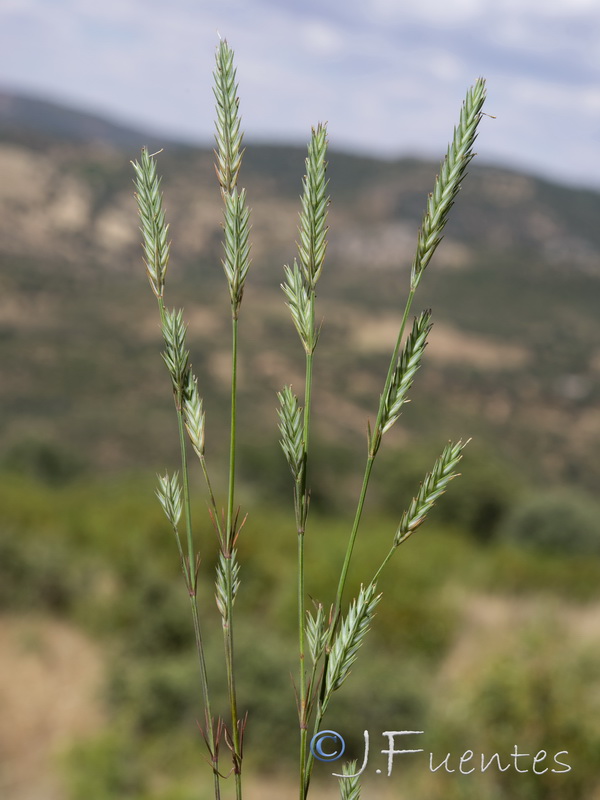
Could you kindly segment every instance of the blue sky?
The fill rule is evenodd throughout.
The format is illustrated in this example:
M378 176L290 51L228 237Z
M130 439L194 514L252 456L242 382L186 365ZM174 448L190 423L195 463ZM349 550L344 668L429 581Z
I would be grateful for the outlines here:
M242 112L247 139L305 142L312 124L328 121L331 147L384 155L418 154L442 158L466 88L481 74L489 81L487 111L497 118L486 120L477 147L481 159L600 189L600 2L594 0L352 0L61 0L0 0L0 84L105 114L117 120L199 142L211 142L213 119L211 75L218 34L228 39L236 53Z

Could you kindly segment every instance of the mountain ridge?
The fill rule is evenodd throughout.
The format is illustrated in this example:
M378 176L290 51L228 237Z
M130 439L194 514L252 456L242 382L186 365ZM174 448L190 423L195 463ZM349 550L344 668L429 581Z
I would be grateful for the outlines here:
M26 136L32 141L44 141L50 139L78 142L98 142L120 148L135 146L141 137L147 137L152 144L161 140L175 144L177 140L154 133L143 132L141 128L116 121L100 112L82 110L75 105L44 98L40 96L16 91L0 86L0 136L7 137L14 135Z
M9 453L30 438L80 452L97 468L125 468L170 458L169 446L158 441L151 447L146 418L159 428L170 413L170 399L163 385L160 332L143 273L130 160L138 155L136 143L110 144L111 129L101 128L96 139L31 130L36 114L20 133L16 114L4 125L0 105L0 380L3 414L0 423L0 451ZM597 311L600 288L600 193L568 188L513 171L473 163L459 195L444 238L420 290L419 303L435 309L430 360L420 372L413 393L415 400L398 426L398 442L412 440L411 426L426 437L476 434L488 448L552 481L566 479L591 487L600 477L596 456L600 443L600 328ZM358 447L387 366L385 352L407 279L427 195L439 165L408 158L392 162L342 153L332 149L329 159L330 227L327 266L320 284L318 313L325 318L316 373L323 417L315 416L316 435L331 446ZM241 405L252 437L276 447L275 392L286 382L300 383L297 342L279 289L283 265L293 260L305 153L301 147L248 145L241 174L252 209L252 264L243 311L245 367L240 372ZM226 423L227 310L221 266L222 207L210 150L169 143L158 159L173 244L167 302L183 304L190 319L190 340L217 440Z
M140 126L121 121L109 114L93 110L83 110L75 103L49 98L39 94L15 89L5 85L0 85L0 138L17 134L22 137L24 133L86 143L93 141L121 148L140 147L140 143L203 151L213 151L210 142L191 142L185 138L153 130L146 130ZM479 155L476 162L485 168L509 174L519 175L565 189L593 195L600 194L600 190L578 185L573 182L557 180L538 172L526 170L511 164L481 161ZM389 157L338 147L332 147L338 157L391 165L406 162L438 163L435 159L416 156L410 153ZM250 139L249 146L256 150L288 150L304 152L304 145L300 143L272 142L262 139Z

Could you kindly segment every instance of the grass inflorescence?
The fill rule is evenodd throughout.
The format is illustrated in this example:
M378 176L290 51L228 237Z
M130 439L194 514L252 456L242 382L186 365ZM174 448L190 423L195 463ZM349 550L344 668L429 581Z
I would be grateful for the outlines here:
M291 473L297 546L297 577L298 674L295 683L299 731L299 798L308 797L313 765L309 736L319 731L333 695L343 686L358 656L382 597L377 587L379 577L400 544L417 530L455 475L466 443L447 444L401 517L390 548L372 578L364 581L356 597L346 603L346 584L375 461L384 437L400 416L424 355L433 320L429 309L414 318L410 332L405 336L413 301L423 274L442 238L444 227L471 159L485 95L485 82L480 78L468 92L445 159L427 203L417 243L408 292L374 424L369 426L363 479L343 561L331 577L331 597L307 605L304 544L309 533L311 425L313 390L313 367L321 328L316 323L317 285L326 263L329 197L327 170L327 127L321 123L312 129L302 184L296 258L283 268L282 292L306 358L302 400L288 384L278 394L280 443ZM143 149L140 161L133 163L147 275L157 301L164 342L163 356L170 378L180 439L180 470L160 476L157 497L174 532L191 605L204 709L202 729L213 774L214 798L220 798L223 777L234 774L236 800L242 799L243 739L247 716L238 710L234 637L235 626L234 605L243 574L236 546L245 520L236 504L237 394L239 323L245 285L250 269L250 214L245 189L237 188L243 156L237 80L233 52L224 40L217 47L214 91L216 102L215 167L223 203L223 269L229 294L231 314L231 373L229 459L226 496L220 505L213 490L205 453L205 413L197 376L192 371L183 310L166 308L164 294L170 246L155 157ZM189 444L198 458L207 487L209 511L216 534L217 549L215 587L216 608L221 621L229 703L229 719L213 718L197 592L201 563L192 520L187 452ZM340 778L342 800L358 800L361 786L350 764ZM229 751L229 765L223 764L223 748Z

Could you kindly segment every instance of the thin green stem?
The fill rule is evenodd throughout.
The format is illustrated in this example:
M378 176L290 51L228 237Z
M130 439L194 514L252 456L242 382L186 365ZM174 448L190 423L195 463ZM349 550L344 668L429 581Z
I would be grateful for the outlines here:
M330 643L340 615L342 599L348 572L361 519L371 474L375 458L375 454L369 453L367 460L361 490L351 532L344 559L337 590L329 639Z
M370 583L376 583L384 569L392 557L394 553L397 548L397 545L393 545L377 570L372 579Z
M177 417L180 447L183 493L183 501L186 529L188 556L188 571L190 583L195 595L196 589L196 573L195 566L196 558L193 540L189 480L189 473L187 460L185 427L181 407L177 407Z
M202 689L202 693L204 698L204 729L208 747L210 752L213 772L214 792L215 800L220 800L220 778L218 770L218 756L214 736L212 715L210 707L207 675L202 636L197 604L197 598L195 592L190 598L197 651L200 665L200 676Z
M231 553L234 547L236 535L236 522L234 514L235 486L236 431L237 403L237 368L238 346L238 320L235 311L232 315L232 357L231 402L229 476L225 552L227 599L227 620L223 619L223 630L229 701L231 718L231 731L236 792L236 800L242 799L241 767L242 758L241 751L240 731L238 723L237 698L234 670L233 611L233 582Z
M234 536L233 525L235 486L236 435L237 397L237 363L238 341L238 323L237 314L232 314L232 366L231 389L231 412L230 435L229 470L228 496L226 534L228 539L228 547L232 546Z
M300 673L299 700L300 750L299 756L300 776L300 800L303 798L302 789L305 779L306 752L307 746L307 707L305 661L305 638L304 577L304 531L298 530L298 615L299 637L299 669Z
M314 759L310 750L307 754L308 734L308 723L309 715L306 726L304 741L303 759L301 772L300 791L300 799L304 800L308 791L313 763ZM318 688L316 683L319 669L319 661L314 661L312 668L309 683L311 693L314 693L311 699L311 703L314 701ZM321 722L324 714L318 711L314 726L314 731L313 735L319 731Z
M381 424L385 406L385 399L389 392L400 350L406 326L416 289L411 289L407 298L398 336L391 360L384 388L382 393L375 426L369 438L369 451L365 467L362 486L339 580L336 596L329 638L330 644L339 619L345 586L356 539L361 520L370 479L374 462L381 439Z
M305 661L306 657L305 648L305 561L304 557L305 531L308 509L307 476L307 460L310 430L310 416L312 392L313 351L306 351L306 360L305 395L303 429L303 466L296 499L297 508L298 542L298 620L299 642L299 703L300 749L299 759L300 769L300 796L301 800L305 778L307 742L307 717L308 705ZM311 295L311 327L314 323L314 291Z
M225 648L225 654L229 699L231 714L234 769L236 794L236 800L241 800L242 795L241 772L241 753L240 732L238 723L237 702L234 671L234 658L232 621L233 603L232 592L228 590L227 605L228 620L223 624ZM228 565L228 572L231 573L231 559L227 559Z
M309 751L307 759L304 780L301 786L301 800L306 800L309 790L313 765L314 767L314 757L311 750ZM315 718L313 729L313 736L317 734L321 728L322 723L326 712L331 695L319 703L317 712Z
M225 207L225 256L223 264L230 292L232 315L232 353L230 437L228 490L225 532L217 522L222 555L224 601L221 607L228 689L231 718L231 745L237 800L242 800L241 770L241 732L237 709L237 701L234 671L233 610L236 576L233 565L238 527L237 515L234 510L235 495L236 453L238 313L242 298L244 284L249 265L248 222L249 212L245 205L245 191L238 193L236 187L242 156L240 149L242 139L238 109L237 86L232 52L226 42L221 42L217 51L215 78L215 95L217 103L216 167ZM209 484L214 514L216 509Z
M210 507L217 532L221 545L225 541L217 504L209 474L207 465L204 456L201 456L199 460L209 495Z
M416 290L416 286L410 290L405 306L399 332L394 350L390 361L390 365L384 388L382 393L375 426L369 437L369 447L362 485L339 579L329 632L326 650L324 670L326 671L328 658L327 652L331 645L340 618L342 603L347 577L362 516L373 466L382 436L381 428L386 398L389 392L400 350L405 329ZM302 800L306 797L308 791L314 759L311 752L307 758L303 787ZM321 691L321 697L315 720L314 733L318 732L327 707L328 701Z
M183 494L183 501L188 555L187 560L187 570L183 560L184 573L191 603L194 632L199 663L202 698L204 707L205 725L205 734L212 761L214 781L215 800L220 800L220 780L218 772L216 743L214 736L205 657L196 597L197 584L196 557L194 549L189 482L189 473L187 459L185 428L183 416L181 390L179 390L175 399L179 436ZM166 310L162 295L157 298L162 323L164 324Z

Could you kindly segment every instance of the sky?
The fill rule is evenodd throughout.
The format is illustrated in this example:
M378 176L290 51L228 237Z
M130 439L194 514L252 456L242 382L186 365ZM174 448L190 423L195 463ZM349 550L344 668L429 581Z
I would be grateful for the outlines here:
M121 123L199 143L210 144L213 134L212 72L219 35L235 50L245 141L307 142L311 126L327 121L331 148L390 157L413 155L442 158L467 89L482 74L488 85L487 114L476 146L481 161L524 170L569 184L600 188L600 0L277 0L0 0L0 86L99 113Z

